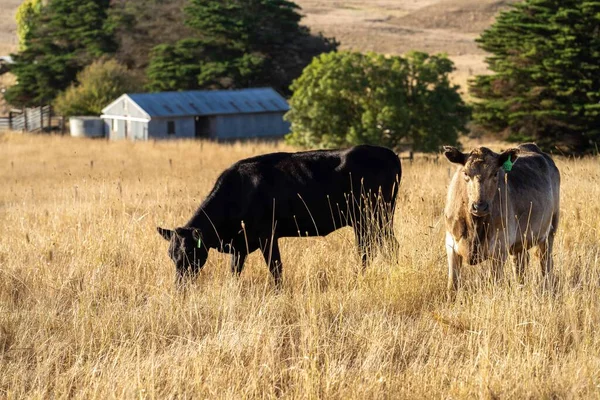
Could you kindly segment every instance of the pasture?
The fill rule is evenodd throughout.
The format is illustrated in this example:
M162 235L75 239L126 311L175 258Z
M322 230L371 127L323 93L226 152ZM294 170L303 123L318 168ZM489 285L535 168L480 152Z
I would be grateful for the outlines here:
M363 274L349 227L322 238L280 239L284 270L283 290L276 292L260 252L252 253L239 280L229 276L229 257L212 252L196 284L183 295L174 289L174 267L167 255L167 243L156 233L155 226L175 227L184 224L210 189L221 171L240 158L290 148L275 144L220 144L195 142L115 143L58 137L5 134L0 135L0 396L4 398L294 398L588 398L600 396L600 184L600 159L556 159L562 175L561 222L554 248L558 288L554 296L540 291L540 273L536 257L526 272L525 285L518 286L507 272L507 280L496 285L489 280L489 264L464 268L464 283L453 302L446 299L447 270L442 215L451 166L444 160L417 158L413 164L405 162L395 218L395 231L401 250L391 258L380 255Z

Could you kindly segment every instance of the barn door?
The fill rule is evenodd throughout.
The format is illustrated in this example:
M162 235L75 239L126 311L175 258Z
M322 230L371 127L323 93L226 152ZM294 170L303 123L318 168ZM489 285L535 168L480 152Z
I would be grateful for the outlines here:
M210 121L209 117L205 117L197 116L195 118L195 137L198 138L209 138L210 136Z

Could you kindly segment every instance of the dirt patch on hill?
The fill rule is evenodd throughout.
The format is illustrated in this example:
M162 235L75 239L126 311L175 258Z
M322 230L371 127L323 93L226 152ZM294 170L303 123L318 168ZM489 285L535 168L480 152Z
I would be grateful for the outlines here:
M0 56L8 55L17 50L18 45L16 33L16 27L15 14L16 10L21 3L21 0L0 0ZM8 114L9 107L4 100L1 94L5 89L15 83L15 79L13 75L9 74L0 75L0 116Z
M486 73L485 54L477 45L475 41L482 31L492 24L498 12L507 8L517 0L359 0L337 1L314 0L296 0L305 16L303 23L309 26L313 31L336 37L341 43L341 48L359 51L373 51L386 54L403 54L414 49L431 53L446 53L455 62L457 70L453 75L453 80L462 87L463 94L468 79L474 75Z
M16 10L21 3L21 0L0 0L0 55L6 55L16 50L17 48L16 24L15 17Z
M478 35L492 24L497 14L508 7L514 1L502 0L488 0L484 1L462 0L449 0L426 6L393 21L393 22L401 25L418 26L423 29L428 29L445 30L455 32L473 33Z
M435 52L445 52L450 55L483 54L475 42L475 38L486 28L492 24L498 12L506 8L517 0L374 0L370 1L360 0L336 1L314 0L296 0L305 16L303 23L307 25L314 31L321 31L327 36L335 36L342 44L342 48L363 51L374 51L384 53L402 54L410 50L419 50Z

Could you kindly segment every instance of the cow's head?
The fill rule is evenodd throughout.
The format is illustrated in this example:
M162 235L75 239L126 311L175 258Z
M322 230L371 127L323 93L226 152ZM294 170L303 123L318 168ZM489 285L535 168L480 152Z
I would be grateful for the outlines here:
M475 216L481 217L489 214L492 208L494 198L498 190L499 178L502 169L506 162L510 159L510 164L514 163L518 157L519 149L515 148L510 149L498 154L485 147L480 147L467 154L460 152L457 148L449 146L444 146L444 155L452 162L462 166L458 172L461 175L459 179L465 179L468 199L467 205L469 212Z
M176 280L179 285L183 283L187 277L194 278L204 265L208 257L208 247L202 243L201 236L198 230L191 228L177 228L174 230L170 230L157 227L158 233L166 240L170 242L168 251L169 255L176 267Z

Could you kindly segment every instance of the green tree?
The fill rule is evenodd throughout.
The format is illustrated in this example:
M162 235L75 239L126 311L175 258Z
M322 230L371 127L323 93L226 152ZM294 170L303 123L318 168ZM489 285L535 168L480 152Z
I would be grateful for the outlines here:
M42 10L25 37L24 49L14 56L15 62L10 71L16 75L18 82L5 93L6 101L17 106L24 106L45 104L51 101L74 81L78 72L103 54L115 52L116 46L112 34L114 27L106 14L111 0L52 0Z
M437 151L442 144L457 142L458 133L466 132L465 126L469 117L469 109L462 100L455 86L449 82L448 75L454 69L452 61L442 55L431 56L417 51L404 57L391 57L370 53L341 52L324 54L314 59L292 86L294 93L290 100L291 109L285 117L291 122L291 132L286 138L290 143L306 147L334 147L354 145L362 143L384 145L395 149L407 145L418 151Z
M219 45L215 43L209 44L199 39L183 39L173 45L165 44L157 46L153 49L151 62L146 71L149 82L147 88L151 91L188 90L212 88L245 87L252 87L256 69L263 63L263 58L258 54L244 54Z
M77 84L73 84L56 98L54 105L58 113L66 116L83 115L99 115L104 107L124 93L141 91L143 84L139 76L114 60L99 60L89 65L77 75Z
M284 0L191 0L185 9L187 25L195 32L195 37L172 44L165 44L155 48L148 70L149 90L176 90L206 88L227 88L257 86L271 86L283 93L289 93L289 85L314 56L337 48L337 41L311 35L307 28L298 24L301 18L296 3Z
M19 50L22 51L25 49L27 40L32 27L35 23L36 19L40 15L43 5L43 0L24 0L18 8L15 17L17 25L17 34L19 45Z
M476 77L471 83L470 92L477 100L474 109L474 123L494 132L507 132L509 139L520 141L534 140L544 147L561 146L566 150L581 152L596 148L600 138L600 24L600 2L580 0L528 0L514 5L510 10L500 14L492 27L484 32L478 40L482 48L492 54L486 61L494 74Z

